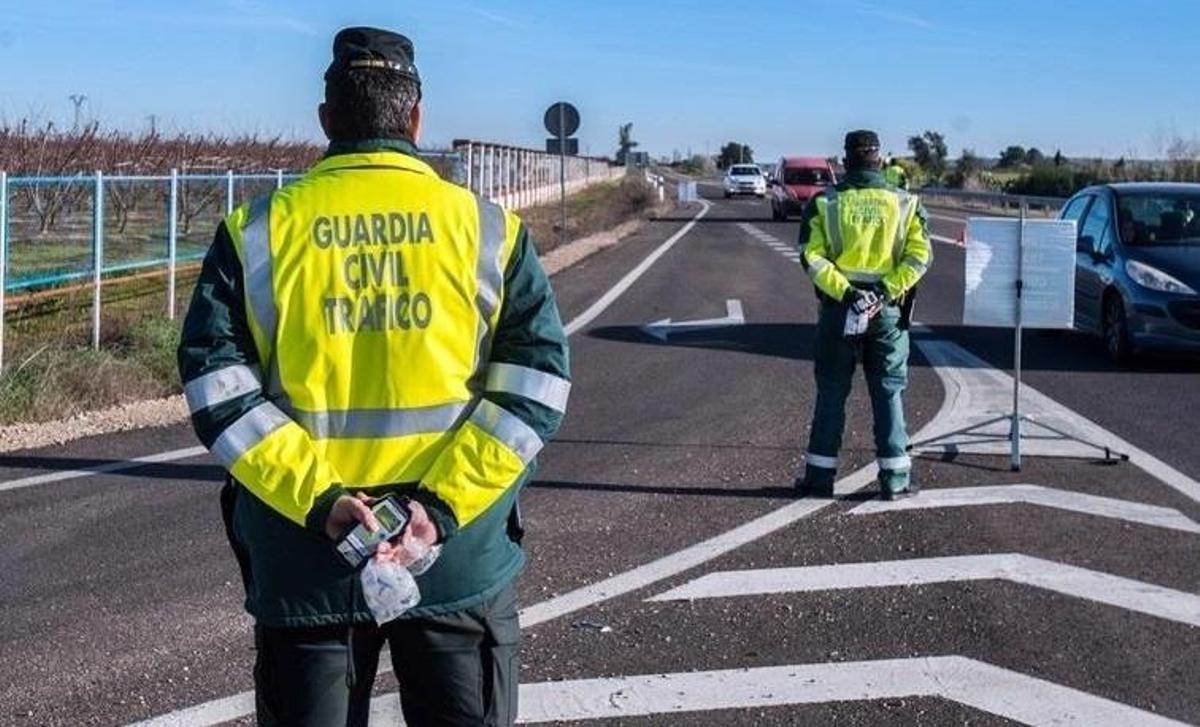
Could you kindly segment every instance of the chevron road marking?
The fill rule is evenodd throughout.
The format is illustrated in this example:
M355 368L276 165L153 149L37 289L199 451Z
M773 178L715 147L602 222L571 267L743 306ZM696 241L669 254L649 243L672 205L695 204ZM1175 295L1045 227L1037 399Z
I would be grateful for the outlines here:
M1028 725L1119 725L1135 727L1185 724L1115 701L962 656L936 656L905 659L813 664L602 678L528 684L520 686L518 723L530 724L738 709L751 709L804 704L923 697L938 697ZM398 696L393 693L372 700L371 721L394 724L402 719Z
M851 510L850 514L860 515L950 507L959 507L1004 504L1029 504L1162 528L1200 534L1200 525L1175 509L1028 484L955 488L941 488L922 491L919 497L887 502L880 500L868 501Z
M905 586L981 580L1006 580L1194 626L1200 626L1200 596L1143 582L1020 554L1009 553L910 559L904 560L717 572L703 576L648 600L654 602L815 591Z
M945 397L942 407L925 430L911 439L915 442L944 437L938 445L916 446L916 451L1009 455L1008 423L1000 422L987 433L952 437L944 435L1011 412L1013 384L1012 378L954 342L917 335L913 340L943 383ZM1027 385L1021 384L1021 410L1036 422L1028 428L1027 434L1034 435L1037 422L1043 422L1082 440L1098 443L1128 454L1132 463L1195 502L1200 502L1200 483L1159 459ZM1093 458L1099 453L1096 449L1057 437L1027 436L1021 444L1026 455ZM922 333L930 332L928 326L915 327Z

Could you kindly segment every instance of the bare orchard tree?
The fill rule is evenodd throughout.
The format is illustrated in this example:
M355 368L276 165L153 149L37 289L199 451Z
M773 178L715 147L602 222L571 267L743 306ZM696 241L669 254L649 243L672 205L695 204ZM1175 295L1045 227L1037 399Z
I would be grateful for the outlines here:
M1195 138L1187 139L1176 137L1167 145L1166 152L1172 180L1184 182L1200 181L1200 140Z

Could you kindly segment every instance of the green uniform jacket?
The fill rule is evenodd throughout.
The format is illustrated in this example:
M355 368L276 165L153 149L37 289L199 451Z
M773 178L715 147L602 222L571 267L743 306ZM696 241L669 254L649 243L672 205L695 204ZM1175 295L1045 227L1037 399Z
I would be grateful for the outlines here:
M239 486L233 508L230 536L243 568L247 609L263 626L298 627L371 621L358 586L358 573L346 565L322 530L331 504L344 490L335 486L316 501L304 528L290 521ZM518 483L468 526L460 530L449 507L415 482L372 488L372 496L398 491L423 503L440 529L444 542L440 560L417 580L423 599L406 617L439 615L476 606L508 586L525 562L520 546L519 491L534 473L536 461L528 466ZM184 325L177 359L183 382L206 371L237 364L258 365L258 356L246 319L243 269L223 222L206 256ZM522 228L504 278L503 301L490 349L490 361L515 364L569 379L567 342L550 284L526 231ZM191 419L199 439L209 448L228 425L265 400L258 391L198 412ZM527 423L545 442L557 431L563 415L539 403L513 394L488 393L486 397ZM415 155L416 149L405 142L387 140L331 145L329 155L389 149Z

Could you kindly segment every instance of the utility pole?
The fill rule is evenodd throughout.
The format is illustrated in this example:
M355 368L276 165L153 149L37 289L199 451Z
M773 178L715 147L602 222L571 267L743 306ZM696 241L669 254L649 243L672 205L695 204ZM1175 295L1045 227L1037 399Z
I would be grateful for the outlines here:
M73 130L78 131L80 125L82 104L87 101L87 96L82 94L72 94L67 96L74 105L74 121Z
M155 136L157 131L157 118L158 118L156 114L150 114L147 118L149 124L150 134L151 136Z

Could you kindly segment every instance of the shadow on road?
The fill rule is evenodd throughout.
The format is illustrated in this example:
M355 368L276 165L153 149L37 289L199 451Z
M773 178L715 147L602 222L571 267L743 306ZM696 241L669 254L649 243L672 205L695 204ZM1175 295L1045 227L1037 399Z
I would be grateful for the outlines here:
M800 360L813 360L816 326L812 324L778 323L752 323L709 330L672 333L665 342L646 333L641 326L610 326L593 329L588 335L604 340L660 346L730 351ZM1114 364L1105 359L1098 343L1083 335L1034 331L1026 334L1023 350L1023 369L1042 371L1133 373L1200 373L1200 359L1189 357L1157 356L1140 358L1125 366ZM1010 330L961 326L937 326L935 334L915 333L913 339L949 339L969 350L983 360L986 368L1008 369L1012 363L1013 338ZM913 366L929 366L914 345Z
M113 476L133 477L153 479L223 482L226 472L217 464L147 463L112 473ZM51 471L70 471L74 470L106 474L106 469L115 465L124 464L127 460L100 459L61 457L53 457L42 455L0 455L0 468L27 469L35 469Z
M759 497L792 499L796 496L794 488L773 486L751 487L691 486L666 486L580 482L553 480L535 480L526 486L536 489L583 491L627 494L678 495L716 497Z

